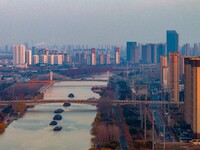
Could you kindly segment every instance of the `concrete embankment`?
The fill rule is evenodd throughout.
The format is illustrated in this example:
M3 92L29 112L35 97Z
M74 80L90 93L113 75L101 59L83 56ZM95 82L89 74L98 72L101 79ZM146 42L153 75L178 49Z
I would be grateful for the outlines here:
M43 93L52 86L53 86L54 83L49 83L51 84L46 85L39 89L39 93Z

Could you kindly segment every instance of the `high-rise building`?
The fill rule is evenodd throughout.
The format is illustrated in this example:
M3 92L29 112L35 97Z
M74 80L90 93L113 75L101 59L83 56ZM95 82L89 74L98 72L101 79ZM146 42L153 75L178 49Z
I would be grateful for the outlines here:
M81 53L81 64L86 64L87 56L87 54L85 53Z
M111 64L110 55L111 54L106 54L106 59L105 57L106 61L106 64Z
M46 64L48 63L48 59L47 55L40 55L39 58L39 63Z
M63 62L62 57L63 59L62 55L58 54L59 55L54 55L54 64L58 65L62 65Z
M127 50L126 54L127 58L126 56L127 60L127 62L130 63L136 63L136 59L138 58L137 53L139 56L139 52L137 48L137 42L127 42L127 48L126 46Z
M170 96L170 100L173 101L178 102L179 100L179 52L170 52L170 56L169 69L169 84Z
M91 65L96 65L96 49L94 48L92 48L91 53Z
M157 62L157 45L155 44L150 44L151 50L151 63L156 64Z
M64 54L63 62L65 66L66 65L70 63L70 60L71 58L69 53L68 53Z
M92 60L91 62L91 56L89 55L87 55L86 63L87 65L91 65Z
M48 55L48 64L53 65L54 65L54 55L52 54L53 55Z
M142 45L142 63L144 64L148 64L152 63L151 55L152 57L151 52L151 45L149 44L145 44L147 45Z
M191 57L187 57L184 61L185 66L184 81L184 116L186 123L190 124L194 134L194 138L200 138L200 77L199 79L200 73L200 58Z
M168 71L167 60L167 56L159 56L161 57L160 60L160 81L162 89L165 91L167 90L168 80Z
M162 58L159 56L164 56L167 54L165 53L166 45L161 43L159 44L157 44L157 63L160 63L161 62L160 58Z
M181 55L190 56L194 55L192 53L192 51L189 43L187 43L183 45L181 51Z
M178 52L179 44L179 37L178 33L174 30L167 30L167 36L166 34L167 44L167 56L169 60L169 53L172 52Z
M38 55L47 55L48 56L49 55L49 51L48 48L45 48L38 50Z
M14 65L19 67L25 64L25 46L23 45L16 45L15 47L14 45L13 59L13 63Z
M119 47L115 47L115 64L120 64L120 48Z
M32 46L32 55L37 55L36 47L34 46Z
M25 53L25 63L27 63L27 65L31 65L32 63L32 51L30 50L26 50Z
M100 65L104 65L105 63L104 54L100 54L99 57L99 63Z
M76 54L75 52L75 62L77 63L81 63L81 55L82 53L81 52L77 52Z
M37 55L33 55L33 64L35 65L39 63L39 56Z
M200 47L197 42L196 44L195 42L193 50L193 56L197 56L200 55Z

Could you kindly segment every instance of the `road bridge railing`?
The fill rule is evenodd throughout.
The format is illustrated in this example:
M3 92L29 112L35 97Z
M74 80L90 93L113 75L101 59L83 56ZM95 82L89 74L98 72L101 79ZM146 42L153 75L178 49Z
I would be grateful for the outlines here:
M47 104L50 103L63 103L67 102L69 103L86 104L97 104L99 100L97 99L88 100L86 99L42 99L40 100L19 100L3 101L1 99L0 104L1 105L5 105L17 103L24 103L28 105ZM150 101L134 100L112 100L112 103L115 104L123 105L130 104L145 104L143 105L152 104L167 104L176 105L180 105L184 104L184 102L164 101Z

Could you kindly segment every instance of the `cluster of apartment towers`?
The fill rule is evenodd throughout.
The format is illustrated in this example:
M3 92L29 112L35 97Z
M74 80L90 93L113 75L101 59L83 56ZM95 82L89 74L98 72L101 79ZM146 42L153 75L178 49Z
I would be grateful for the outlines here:
M184 118L187 124L191 125L195 138L200 138L200 57L196 57L200 55L200 49L198 44L194 44L194 48L191 49L189 44L185 44L180 50L179 45L179 36L177 32L173 30L168 30L166 34L166 44L153 44L139 45L135 42L127 42L127 61L131 63L135 63L139 62L145 64L151 64L160 63L160 80L162 89L166 92L170 92L170 101L179 102L180 100L179 95L181 87L180 86L180 82L184 82ZM142 51L141 59L139 59L139 49L143 50Z
M22 67L20 68L26 67L30 65L42 64L55 65L65 65L73 63L77 64L88 65L97 65L116 64L120 64L120 49L119 47L115 47L115 52L114 61L113 59L111 63L111 57L109 53L104 54L104 50L99 50L95 48L83 50L81 49L75 50L71 53L62 53L57 50L49 50L46 48L40 49L36 49L36 47L32 47L32 50L25 50L25 45L21 44L22 45L18 45L14 46L13 53L13 65L17 67Z
M191 56L199 56L199 47L195 43L193 51L191 51L189 44L185 44L180 51L179 44L179 37L178 33L174 30L168 30L166 34L166 44L145 44L141 45L136 42L127 42L126 49L126 59L127 63L132 64L136 63L149 64L155 64L160 63L160 76L161 86L165 92L166 91L170 93L170 101L179 102L179 93L180 89L179 84L183 78L184 84L184 113L185 121L190 124L196 137L200 139L200 58ZM61 54L56 51L48 51L47 49L43 49L39 50L36 55L36 49L34 46L32 50L25 50L25 45L18 45L14 47L13 54L13 64L17 67L25 67L28 65L41 63L53 65L60 65L68 63L71 61L70 54ZM94 47L85 53L77 53L75 57L82 63L89 65L106 64L111 64L110 54L99 54ZM120 64L120 48L115 46L114 59L113 64Z

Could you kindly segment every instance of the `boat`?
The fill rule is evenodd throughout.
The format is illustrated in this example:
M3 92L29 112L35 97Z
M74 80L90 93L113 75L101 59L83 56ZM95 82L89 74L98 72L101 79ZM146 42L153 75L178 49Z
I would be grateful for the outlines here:
M71 106L71 104L66 102L63 104L64 107Z
M57 122L55 120L51 121L52 122L48 125L53 125L51 126L56 125L57 125Z
M57 131L58 131L62 130L62 126L57 126L52 130Z
M74 98L74 94L72 93L71 93L67 96L70 98Z
M60 108L56 110L55 109L54 113L60 113L64 112L64 110Z
M62 120L62 116L58 114L56 114L53 118L53 120Z

